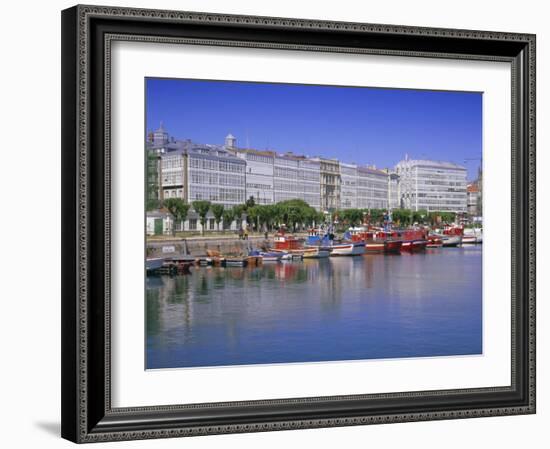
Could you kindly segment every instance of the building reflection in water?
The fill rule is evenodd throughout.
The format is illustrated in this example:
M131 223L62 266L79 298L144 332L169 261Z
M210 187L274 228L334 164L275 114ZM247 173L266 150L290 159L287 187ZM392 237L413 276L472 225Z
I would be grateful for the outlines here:
M192 275L171 277L147 277L146 331L147 335L147 368L156 368L232 365L237 364L298 362L470 354L481 353L481 250L446 248L419 254L405 254L393 256L372 255L272 264L247 269L212 267L194 269Z

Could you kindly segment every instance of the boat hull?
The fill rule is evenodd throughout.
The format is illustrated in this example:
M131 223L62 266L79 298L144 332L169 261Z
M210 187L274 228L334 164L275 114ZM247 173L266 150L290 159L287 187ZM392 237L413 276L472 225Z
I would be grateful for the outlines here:
M454 236L449 236L445 238L443 238L443 246L446 247L456 247L462 244L462 236L456 235Z
M367 241L365 244L365 252L370 254L373 253L384 253L385 251L385 243L382 241L374 242L376 241L370 241L372 242Z
M329 257L330 253L331 252L327 249L319 247L306 247L304 250L303 254L303 258L306 259L316 259L325 258Z
M417 252L425 250L426 247L428 242L427 240L412 240L408 241L403 241L401 249L404 251L413 252Z
M151 272L157 270L158 270L163 267L164 262L164 258L150 258L146 259L146 268L147 272Z
M350 242L348 243L334 244L330 247L331 249L330 256L355 256L365 254L365 242Z
M246 267L248 264L248 260L245 258L227 258L229 259L224 259L226 260L222 262L222 266L229 267Z
M384 250L385 253L392 253L396 254L401 252L403 242L399 240L388 240L383 243L385 243Z

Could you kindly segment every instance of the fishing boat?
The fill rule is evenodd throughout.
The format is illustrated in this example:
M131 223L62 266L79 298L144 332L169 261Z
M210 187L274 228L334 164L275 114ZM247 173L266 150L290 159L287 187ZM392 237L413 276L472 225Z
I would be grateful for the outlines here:
M440 245L443 247L456 247L461 245L462 241L462 235L450 235L442 234L438 232L432 232L429 234L429 238L436 238L440 239L442 244Z
M306 246L305 248L304 246L303 257L305 259L316 259L325 258L329 257L331 252L329 248L323 247L318 247L312 246L310 247Z
M276 234L274 238L274 248L270 248L269 252L277 252L283 254L283 260L299 260L303 259L304 255L304 248L303 241L299 239L292 235L286 234L285 230L281 228Z
M388 231L378 228L356 227L358 228L350 228L349 231L352 241L363 241L365 244L365 253L399 253L402 245L402 240L398 237L398 233L394 231Z
M464 238L460 235L443 235L441 236L443 244L443 247L456 247L461 245L462 243L462 238Z
M481 229L477 228L468 228L464 230L464 234L462 238L463 240L463 244L481 244L483 240L482 237L482 233Z
M355 242L351 241L332 241L330 256L355 256L365 254L365 242Z
M453 225L446 225L440 235L441 235L443 242L443 246L446 247L460 246L463 242L463 238L464 230L463 226Z
M429 234L427 238L428 242L426 245L427 248L438 248L443 246L443 241L442 237L436 234Z
M428 243L428 239L426 237L426 232L422 229L407 229L398 231L399 236L403 239L401 249L403 251L413 252L417 252L421 251L425 249Z
M281 260L284 255L284 253L278 252L266 252L260 251L258 254L262 259L263 262L273 262L277 263Z
M309 236L305 246L306 251L310 251L315 250L319 252L311 257L341 256L352 256L364 254L365 250L365 245L363 241L352 241L349 235L346 235L343 240L330 240L327 234L322 238L317 234Z

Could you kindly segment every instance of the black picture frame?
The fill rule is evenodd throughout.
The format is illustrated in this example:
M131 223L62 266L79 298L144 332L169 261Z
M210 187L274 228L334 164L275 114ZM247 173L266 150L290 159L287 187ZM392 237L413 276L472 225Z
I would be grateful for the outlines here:
M535 413L535 35L523 34L280 18L226 15L79 5L62 11L62 436L76 443L337 426ZM303 398L225 403L163 406L117 409L111 407L110 365L110 244L110 119L109 110L110 42L117 39L169 42L184 40L251 47L344 52L441 58L509 61L512 68L512 174L512 323L511 386L505 387L357 395L352 396Z

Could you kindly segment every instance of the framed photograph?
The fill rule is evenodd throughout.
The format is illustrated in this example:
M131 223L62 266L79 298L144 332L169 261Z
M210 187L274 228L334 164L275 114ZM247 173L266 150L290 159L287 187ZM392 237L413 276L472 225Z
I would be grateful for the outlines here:
M535 413L535 35L523 34L76 5L62 12L62 437L78 443Z

